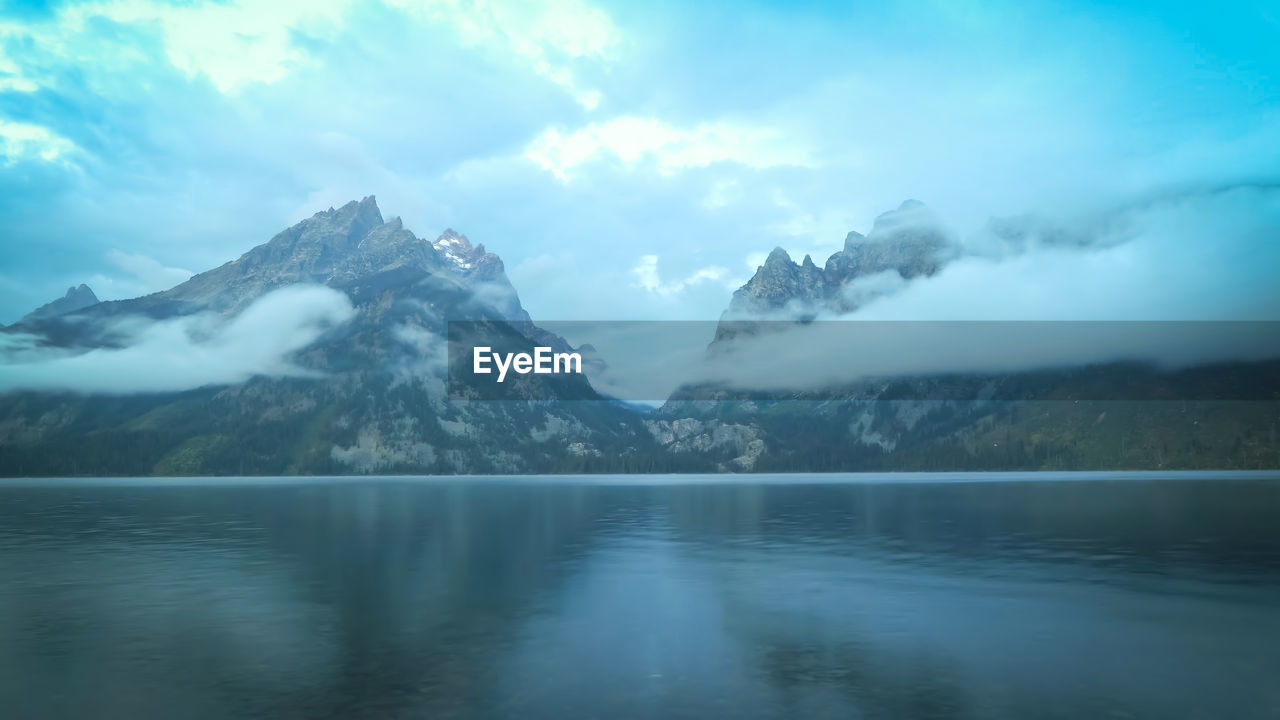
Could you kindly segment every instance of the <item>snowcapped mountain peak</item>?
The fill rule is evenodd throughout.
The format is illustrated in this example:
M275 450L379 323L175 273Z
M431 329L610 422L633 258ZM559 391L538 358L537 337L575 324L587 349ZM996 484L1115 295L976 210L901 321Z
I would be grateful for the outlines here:
M477 255L483 255L483 249L479 252L464 235L457 233L451 229L446 229L432 245L434 249L455 265L462 269L470 269Z

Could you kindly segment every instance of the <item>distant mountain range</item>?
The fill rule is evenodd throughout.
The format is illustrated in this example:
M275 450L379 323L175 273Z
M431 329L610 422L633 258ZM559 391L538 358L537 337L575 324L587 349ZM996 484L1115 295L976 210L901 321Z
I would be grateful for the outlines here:
M230 262L165 291L130 300L101 302L83 285L2 330L10 339L34 344L33 352L85 356L127 346L136 324L202 318L188 334L199 334L246 313L276 290L299 286L330 288L350 301L350 319L316 331L316 338L291 355L289 372L259 373L246 380L179 391L103 394L50 389L0 393L0 475L141 475L634 472L1280 467L1279 402L1065 402L1053 399L1081 383L1168 384L1170 376L1148 369L1098 368L1082 373L995 378L997 388L1036 384L1038 400L1012 399L902 399L901 386L850 386L821 394L737 395L708 387L685 387L652 413L603 397L582 376L520 377L517 400L487 402L450 399L444 380L447 321L464 319L505 329L512 348L540 344L570 350L568 342L538 326L524 309L499 257L449 229L432 242L417 237L396 218L385 221L372 197L313 215ZM877 219L867 237L853 232L820 269L807 255L798 265L779 247L733 297L725 320L850 311L867 297L859 281L884 274L904 280L937 274L956 254L944 230L924 205L911 201ZM1236 382L1275 382L1275 363L1231 368ZM1024 225L1005 223L1004 234L1014 238ZM591 367L603 361L583 346ZM1178 382L1209 382L1196 375ZM902 382L940 382L934 377Z

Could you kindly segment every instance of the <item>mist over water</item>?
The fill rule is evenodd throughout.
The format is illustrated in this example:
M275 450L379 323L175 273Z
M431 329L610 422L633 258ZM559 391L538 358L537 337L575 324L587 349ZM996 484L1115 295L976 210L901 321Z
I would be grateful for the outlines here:
M1280 712L1280 615L1279 482L1257 476L1188 475L1167 480L1113 473L1066 480L939 478L950 481L698 482L635 480L466 480L98 481L0 485L0 704L11 717L189 718L586 717L1273 717Z

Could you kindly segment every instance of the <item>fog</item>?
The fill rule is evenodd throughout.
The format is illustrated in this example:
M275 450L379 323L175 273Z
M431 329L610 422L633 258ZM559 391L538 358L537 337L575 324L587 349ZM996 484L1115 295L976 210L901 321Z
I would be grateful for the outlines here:
M349 299L339 291L322 286L294 285L265 294L231 319L223 319L208 313L155 321L134 317L111 320L111 330L123 338L121 345L74 352L42 348L34 336L8 336L7 344L0 348L0 391L31 390L113 394L183 391L204 386L240 383L256 376L316 376L316 371L297 366L289 357L317 340L325 331L352 318L354 310Z
M1274 278L1280 263L1280 190L1274 185L1244 185L1181 193L1146 200L1136 205L1104 213L1061 217L1046 222L1050 228L1061 229L1071 242L1048 245L1033 235L1026 247L1011 247L983 232L968 235L962 257L945 266L937 275L887 287L852 316L870 320L1280 320L1280 285Z
M1122 205L1016 218L1028 232L1016 240L997 235L988 224L967 233L943 227L956 245L947 251L952 257L936 275L906 280L893 270L856 278L844 287L843 296L858 307L847 314L795 303L761 317L765 324L705 351L716 334L716 323L550 323L549 328L596 347L607 365L591 379L597 390L635 401L658 401L683 384L713 383L744 390L813 390L865 379L944 373L1001 373L1117 362L1138 362L1166 368L1235 360L1250 361L1280 357L1280 285L1274 278L1280 263L1280 191L1273 182L1194 188L1145 197ZM796 319L817 317L819 323L793 324Z

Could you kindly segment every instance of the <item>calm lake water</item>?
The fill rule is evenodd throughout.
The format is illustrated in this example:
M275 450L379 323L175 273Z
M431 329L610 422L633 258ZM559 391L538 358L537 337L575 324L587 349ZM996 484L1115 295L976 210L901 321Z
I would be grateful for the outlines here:
M0 481L0 715L7 718L264 718L635 717L1280 718L1280 481L1275 476L1086 474L1075 476L797 476L734 478L377 479Z

